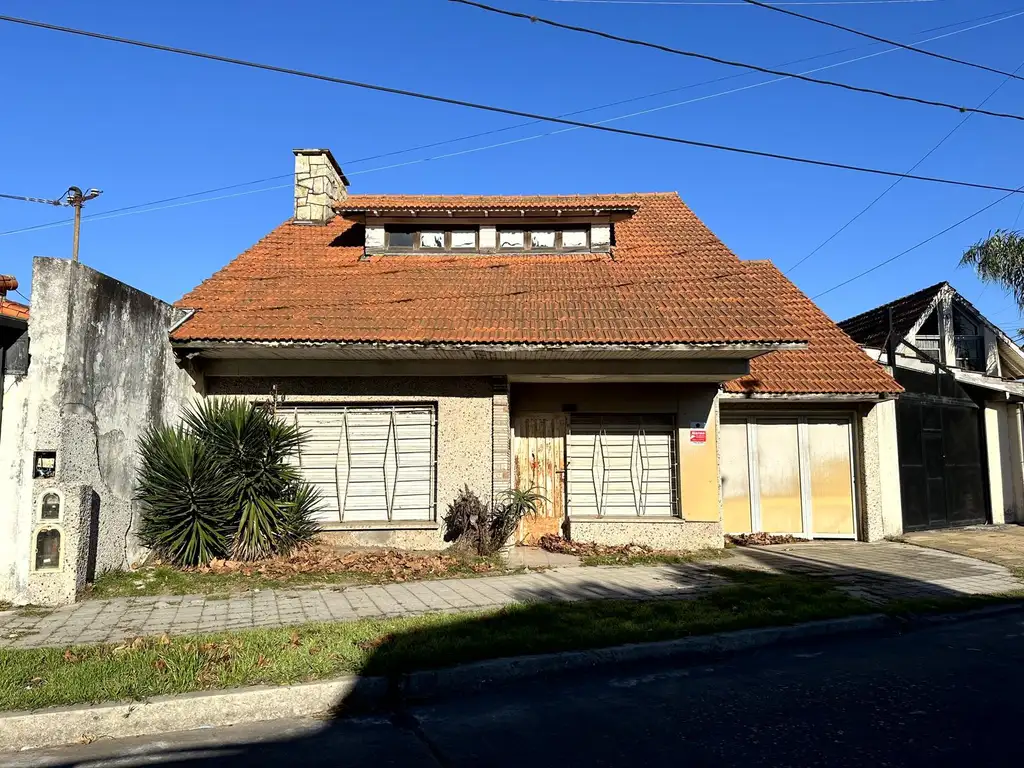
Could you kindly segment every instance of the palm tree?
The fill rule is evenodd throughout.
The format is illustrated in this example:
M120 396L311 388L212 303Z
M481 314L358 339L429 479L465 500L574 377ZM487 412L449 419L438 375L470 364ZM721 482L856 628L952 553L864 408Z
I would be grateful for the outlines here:
M1021 232L997 229L988 236L972 246L963 255L959 265L973 267L982 282L1001 286L1012 294L1019 308L1024 312L1024 236Z

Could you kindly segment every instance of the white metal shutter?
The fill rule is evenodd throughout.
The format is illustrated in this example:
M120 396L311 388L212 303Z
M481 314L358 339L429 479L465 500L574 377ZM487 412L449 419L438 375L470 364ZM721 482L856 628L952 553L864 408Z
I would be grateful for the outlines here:
M628 516L669 517L675 513L674 495L676 466L674 443L675 426L672 416L574 416L570 423L567 445L569 514L575 516Z
M319 518L324 522L349 522L428 521L434 519L434 409L430 406L321 407L311 406L294 406L286 410L297 425L307 433L308 438L297 459L304 479L318 489L322 499Z

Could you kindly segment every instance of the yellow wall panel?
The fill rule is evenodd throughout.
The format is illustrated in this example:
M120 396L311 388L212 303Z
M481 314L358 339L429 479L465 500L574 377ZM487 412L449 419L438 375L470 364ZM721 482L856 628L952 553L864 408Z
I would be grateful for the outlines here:
M821 422L809 421L808 426L808 440L811 476L810 475L812 531L815 535L854 534L854 506L852 482L852 460L850 452L850 426L848 422Z
M799 533L803 531L798 442L798 428L796 422L774 422L760 421L757 426L758 482L761 517L760 530L771 533Z
M720 427L720 442L723 509L723 525L725 533L748 533L752 531L751 520L747 434L747 423L722 423Z

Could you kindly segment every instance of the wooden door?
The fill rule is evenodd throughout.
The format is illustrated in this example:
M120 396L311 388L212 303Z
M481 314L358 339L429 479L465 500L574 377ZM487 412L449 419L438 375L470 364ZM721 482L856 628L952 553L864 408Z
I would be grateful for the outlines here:
M543 534L562 535L562 526L565 515L565 447L567 420L564 414L517 417L514 421L514 482L517 489L531 489L545 498L538 506L539 514L535 517L528 517L520 525L516 537L516 544L535 544Z

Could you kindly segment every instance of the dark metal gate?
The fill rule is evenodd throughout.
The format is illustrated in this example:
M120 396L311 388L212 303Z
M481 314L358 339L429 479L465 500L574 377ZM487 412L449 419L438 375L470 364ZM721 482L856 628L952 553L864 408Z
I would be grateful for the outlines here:
M904 531L985 523L987 518L979 414L978 408L972 403L907 392L900 398L897 407L900 472Z

